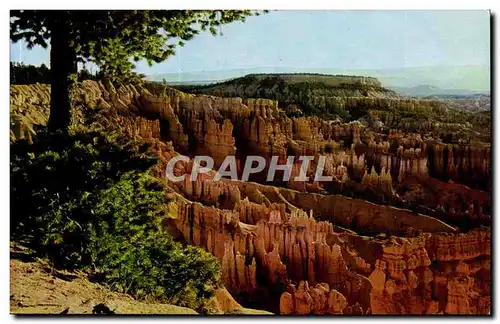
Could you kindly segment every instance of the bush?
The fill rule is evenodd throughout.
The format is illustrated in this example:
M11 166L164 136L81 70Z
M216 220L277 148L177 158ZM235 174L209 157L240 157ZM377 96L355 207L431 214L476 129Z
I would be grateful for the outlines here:
M175 241L162 227L166 199L162 183L149 175L148 170L157 162L145 153L145 148L128 145L117 145L98 133L82 133L70 136L62 134L49 134L41 132L30 145L25 141L18 141L11 146L11 237L15 240L27 240L33 249L50 260L55 267L69 269L82 269L99 274L103 281L116 290L129 293L141 298L151 297L178 305L196 308L210 295L212 287L219 283L219 264L212 255L199 248L190 246L185 247Z
M184 247L163 230L161 223L165 201L164 188L146 174L138 174L133 172L125 175L114 185L102 192L92 211L97 216L99 225L91 229L90 249L93 254L94 266L104 273L108 282L117 290L123 292L132 292L139 297L152 297L183 306L197 308L201 300L210 296L211 288L219 282L219 265L211 254L197 247L191 246Z

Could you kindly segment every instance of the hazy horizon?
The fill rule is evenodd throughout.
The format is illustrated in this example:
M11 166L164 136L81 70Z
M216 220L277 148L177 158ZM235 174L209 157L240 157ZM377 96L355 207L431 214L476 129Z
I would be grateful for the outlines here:
M285 74L288 73L313 73L339 75L351 75L375 77L381 82L383 86L391 88L411 88L426 85L432 86L446 90L468 90L474 92L490 92L490 67L484 66L433 66L431 67L415 67L373 70L355 69L301 68L257 67L245 69L233 69L206 71L201 71L174 73L163 73L147 75L148 80L161 81L164 79L169 83L178 84L205 84L223 81L240 77L248 74L271 73Z

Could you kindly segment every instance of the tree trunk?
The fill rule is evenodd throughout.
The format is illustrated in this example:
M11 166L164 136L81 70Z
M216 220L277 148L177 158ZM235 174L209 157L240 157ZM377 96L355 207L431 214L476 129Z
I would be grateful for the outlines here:
M50 115L48 124L49 130L67 130L71 120L70 90L73 83L71 79L71 74L76 72L76 54L74 50L70 45L69 16L65 11L55 11L52 19L51 28L51 47L50 54L51 76L51 100Z

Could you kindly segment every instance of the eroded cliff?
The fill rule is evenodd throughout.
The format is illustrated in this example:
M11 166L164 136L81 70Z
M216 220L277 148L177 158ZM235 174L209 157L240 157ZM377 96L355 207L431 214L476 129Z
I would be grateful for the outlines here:
M169 206L174 225L186 242L205 248L221 261L223 282L228 290L242 303L284 314L488 314L491 310L491 202L489 185L467 187L470 183L491 182L490 147L486 144L449 144L429 133L421 134L392 129L384 133L356 122L346 123L328 121L315 117L288 117L273 100L229 98L188 94L156 84L115 87L101 82L85 81L73 90L76 119L85 117L85 108L98 112L104 117L100 127L117 129L126 135L148 142L152 151L160 157L155 173L163 179L167 162L176 155L208 155L214 158L217 168L228 154L236 157L240 177L245 157L258 154L269 162L272 156L278 156L281 164L290 156L325 156L324 176L332 176L333 181L326 183L313 180L317 162L312 162L306 172L310 180L282 182L266 181L267 168L251 177L249 181L214 180L215 172L199 175L196 180L166 181L176 207ZM11 90L11 106L21 116L12 122L11 139L28 138L34 134L33 126L47 121L49 86L32 86L13 86ZM194 165L192 161L176 163L174 172L179 175L189 173ZM300 171L296 163L291 172L295 177ZM21 111L22 107L30 108L28 114Z

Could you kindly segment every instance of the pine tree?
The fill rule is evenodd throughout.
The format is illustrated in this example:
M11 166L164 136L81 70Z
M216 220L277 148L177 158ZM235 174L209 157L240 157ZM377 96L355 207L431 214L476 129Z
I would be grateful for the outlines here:
M14 10L10 12L11 22L10 38L14 42L24 39L30 49L37 44L45 48L50 44L51 88L51 106L49 124L50 130L67 129L70 123L71 110L69 97L71 86L77 77L77 62L93 62L99 66L103 76L109 77L113 81L128 81L136 76L132 71L134 67L133 61L145 60L150 64L162 62L175 53L175 46L183 46L185 41L190 40L201 31L209 30L215 36L221 25L237 21L244 21L247 16L260 14L250 10L144 10L130 11L40 10Z

